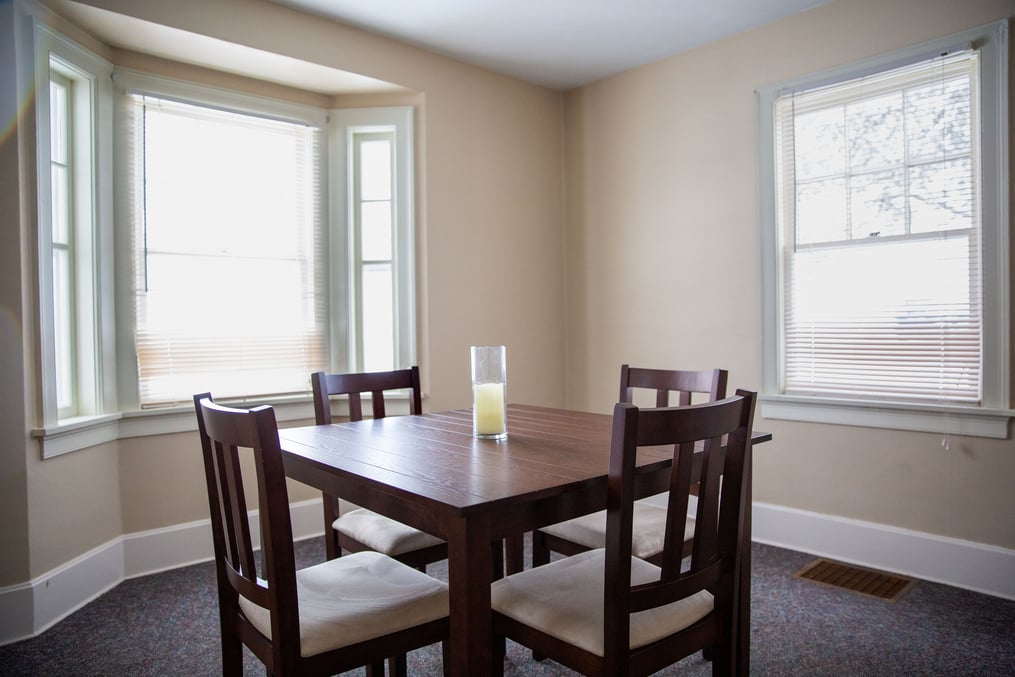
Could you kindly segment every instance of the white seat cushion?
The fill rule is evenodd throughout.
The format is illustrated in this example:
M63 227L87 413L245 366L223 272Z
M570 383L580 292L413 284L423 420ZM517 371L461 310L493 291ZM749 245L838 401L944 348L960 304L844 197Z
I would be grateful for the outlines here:
M666 515L666 507L638 500L634 505L632 553L636 557L647 559L662 552ZM541 528L540 531L590 548L604 548L606 543L606 511L604 510ZM684 535L684 541L693 538L695 519L689 515L686 521Z
M441 539L369 510L360 508L340 515L333 523L333 528L363 544L372 550L394 556L443 543Z
M408 628L448 616L448 586L443 582L380 553L366 551L356 553L297 571L297 592L299 608L301 655L306 657ZM239 605L252 624L265 636L271 637L270 612L240 596Z
M599 656L604 656L604 587L605 549L596 549L518 573L492 583L492 609L520 622ZM632 614L630 625L630 648L637 648L656 641L691 625L713 611L713 596L705 590L683 600L660 607ZM635 585L660 579L660 568L639 558L632 558L631 583Z

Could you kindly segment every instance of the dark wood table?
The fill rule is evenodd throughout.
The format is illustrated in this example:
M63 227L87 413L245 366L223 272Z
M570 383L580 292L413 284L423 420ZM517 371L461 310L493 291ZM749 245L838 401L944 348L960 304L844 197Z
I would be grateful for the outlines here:
M445 539L449 545L450 627L450 674L476 677L491 673L490 581L495 543L504 538L516 538L526 531L605 508L612 416L522 405L508 405L508 439L501 441L475 439L472 435L471 409L414 416L401 416L330 425L281 429L280 436L288 476ZM637 492L645 496L664 491L673 448L649 449L639 452ZM748 546L742 599L739 651L749 650L749 550ZM769 433L754 433L754 443L771 440ZM746 669L748 656L744 652L740 660ZM750 540L749 521L745 541Z

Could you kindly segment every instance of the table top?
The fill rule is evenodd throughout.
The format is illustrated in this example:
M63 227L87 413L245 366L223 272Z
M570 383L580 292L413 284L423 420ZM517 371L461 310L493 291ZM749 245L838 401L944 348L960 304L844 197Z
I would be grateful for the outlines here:
M472 415L470 409L410 416L397 416L324 426L309 426L279 430L280 440L287 457L287 472L295 460L305 470L316 468L337 478L369 483L390 493L463 515L476 510L503 510L510 504L525 505L595 483L605 484L609 463L612 416L516 404L510 404L507 419L508 437L504 440L477 439L472 436ZM639 470L648 473L666 466L672 461L672 447L646 448L639 451ZM772 437L766 433L756 433L752 438L758 443ZM300 480L300 471L289 473ZM341 494L356 502L344 489Z

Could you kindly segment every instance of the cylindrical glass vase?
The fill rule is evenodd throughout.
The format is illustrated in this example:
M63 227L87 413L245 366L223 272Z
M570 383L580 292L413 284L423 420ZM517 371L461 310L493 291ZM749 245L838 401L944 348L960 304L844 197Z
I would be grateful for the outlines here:
M475 437L487 439L502 439L507 437L506 420L506 346L471 346L471 357L473 393L473 431Z

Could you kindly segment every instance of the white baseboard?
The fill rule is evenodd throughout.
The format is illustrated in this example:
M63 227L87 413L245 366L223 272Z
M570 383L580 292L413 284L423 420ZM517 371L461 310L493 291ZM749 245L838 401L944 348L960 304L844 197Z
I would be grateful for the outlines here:
M26 583L0 589L0 645L36 636L126 579L147 575L212 559L213 553L210 520L206 519L159 529L133 533L113 539ZM296 540L319 536L324 532L320 498L292 504L291 510L293 533ZM252 539L258 544L257 511L250 513Z
M116 538L89 551L27 583L0 590L0 607L4 610L0 617L0 645L38 635L67 616L114 587L124 579L123 570L124 564L122 538Z
M756 502L753 506L753 541L883 570L1009 599L1015 600L1015 550L873 523Z
M753 537L758 542L893 572L1015 600L1015 551L946 537L762 503L753 504ZM0 589L0 645L36 636L124 580L212 559L210 520L203 520L118 537L29 582ZM323 528L320 498L292 504L293 533L297 540L321 535ZM256 513L251 514L253 536L257 538Z

